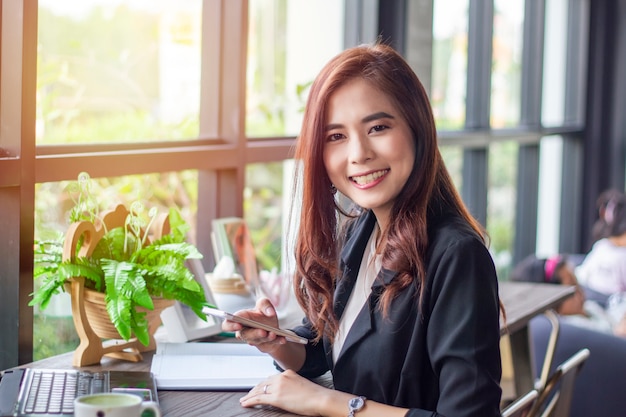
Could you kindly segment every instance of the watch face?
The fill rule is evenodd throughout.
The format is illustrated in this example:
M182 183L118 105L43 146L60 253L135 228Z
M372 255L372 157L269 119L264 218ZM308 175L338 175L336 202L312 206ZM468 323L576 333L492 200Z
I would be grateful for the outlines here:
M355 397L349 401L349 406L352 412L353 411L357 411L361 409L364 405L365 401L364 401L363 397Z

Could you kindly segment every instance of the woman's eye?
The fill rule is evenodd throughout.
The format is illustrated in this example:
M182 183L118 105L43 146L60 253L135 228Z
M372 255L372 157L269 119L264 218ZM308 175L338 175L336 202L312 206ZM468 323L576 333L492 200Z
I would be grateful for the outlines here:
M373 126L370 130L373 132L380 132L388 128L388 126L384 125L375 125L377 126Z
M336 133L332 134L327 137L327 141L330 142L331 142L339 140L343 138L343 135L339 133Z

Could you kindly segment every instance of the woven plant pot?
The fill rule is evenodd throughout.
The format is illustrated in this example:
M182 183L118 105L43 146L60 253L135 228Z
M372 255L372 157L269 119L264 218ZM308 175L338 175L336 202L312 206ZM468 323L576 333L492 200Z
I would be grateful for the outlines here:
M90 326L99 337L103 339L121 339L120 335L111 321L106 308L105 298L104 293L99 292L85 288L84 291L84 303L86 316ZM140 307L137 311L146 313L146 318L149 324L149 333L152 341L155 332L161 324L160 314L164 309L173 305L175 301L159 298L153 298L154 310L150 310Z
M161 323L160 314L163 309L174 304L175 300L169 300L153 298L155 310L144 310L147 314L149 339L149 343L146 347L134 337L127 341L123 339L113 325L106 309L105 298L104 294L84 287L84 277L74 277L65 286L71 296L73 321L81 342L74 353L73 365L77 367L98 364L105 355L111 357L137 362L143 359L141 353L157 349L154 334ZM73 223L67 230L63 252L63 260L70 259L77 255L77 248L81 247L78 256L90 256L99 241L107 230L123 226L129 213L123 205L118 205L115 209L105 213L100 224L95 225L91 222L83 221ZM154 236L156 239L169 232L169 221L167 217L162 217L156 222Z
M74 278L66 286L66 290L71 294L74 325L81 341L74 354L73 365L77 367L98 364L104 355L115 358L136 362L143 360L141 352L151 351L156 349L155 333L161 324L160 314L164 309L173 305L176 301L159 298L153 298L154 310L148 310L141 307L137 311L146 312L146 318L148 322L149 344L145 346L134 337L127 341L122 338L110 319L106 309L105 294L84 287L84 278Z

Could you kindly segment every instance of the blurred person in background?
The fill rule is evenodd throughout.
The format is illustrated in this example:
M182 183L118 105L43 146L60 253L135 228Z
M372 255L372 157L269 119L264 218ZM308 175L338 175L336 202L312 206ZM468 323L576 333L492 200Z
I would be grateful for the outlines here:
M609 190L601 195L598 201L599 217L594 229L599 239L594 244L581 263L575 270L576 276L585 287L605 295L607 299L607 310L616 324L615 331L622 335L626 334L626 194L615 190Z
M612 202L624 195L624 193L616 189L608 189L600 194L596 202L596 206L598 213L598 218L592 228L592 242L594 243L603 238L609 237L611 232L611 225L606 221L607 206L611 207Z
M560 285L575 285L575 293L560 304L556 309L564 320L572 324L603 332L617 335L622 337L626 336L621 317L615 317L609 305L608 297L584 286L579 283L573 265L566 255L557 255L546 258L539 258L534 255L530 255L520 262L513 270L510 277L511 281L545 283Z

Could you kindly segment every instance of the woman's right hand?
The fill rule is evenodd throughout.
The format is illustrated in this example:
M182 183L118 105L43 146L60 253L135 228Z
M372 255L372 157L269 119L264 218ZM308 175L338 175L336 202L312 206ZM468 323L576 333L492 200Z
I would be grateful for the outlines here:
M226 319L222 324L222 329L226 332L234 332L237 338L250 345L257 347L260 351L271 354L279 347L287 343L285 337L279 336L274 333L261 329L246 327L241 324ZM235 315L247 318L275 327L279 327L276 311L270 300L266 298L262 298L258 300L254 309L236 311Z
M288 342L285 337L276 335L275 333L261 329L245 327L241 324L226 319L222 324L222 329L227 332L235 332L236 337L259 350L272 356L282 369L300 370L304 362L306 354L304 345L299 343ZM262 298L258 300L254 309L245 310L241 310L235 313L236 315L250 319L275 327L279 327L279 324L275 308L267 298Z

